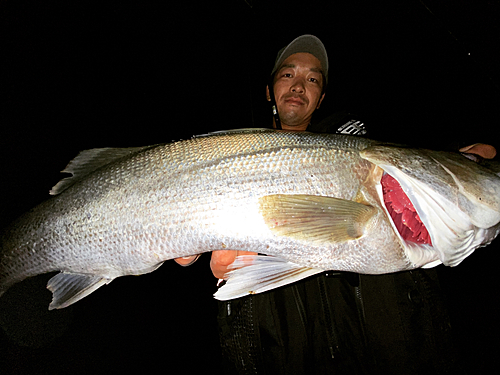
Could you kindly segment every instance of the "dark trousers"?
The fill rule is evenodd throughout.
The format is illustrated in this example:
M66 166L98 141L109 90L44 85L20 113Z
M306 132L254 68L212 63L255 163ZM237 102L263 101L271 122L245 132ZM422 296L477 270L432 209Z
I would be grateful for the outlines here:
M227 302L219 302L219 322L221 345L227 373L232 374L430 374L462 373L457 365L451 336L449 319L435 270L409 271L386 275L361 275L349 273L322 274L276 290Z

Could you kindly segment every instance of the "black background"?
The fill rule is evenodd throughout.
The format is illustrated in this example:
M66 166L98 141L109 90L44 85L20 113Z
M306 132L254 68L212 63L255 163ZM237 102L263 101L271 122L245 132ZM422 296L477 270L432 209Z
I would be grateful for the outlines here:
M379 139L437 148L456 139L467 143L486 142L498 146L499 84L499 1L442 1L318 1L240 0L211 2L186 1L184 5L162 1L109 1L93 2L1 0L0 5L0 222L1 226L48 197L47 191L61 178L58 172L81 150L99 147L130 147L188 138L195 134L233 128L269 126L264 90L277 50L305 32L317 35L325 43L330 59L330 83L324 104L316 116L316 120L340 110L356 113ZM209 270L207 254L194 265L185 269L170 261L150 275L121 278L67 309L47 312L50 294L45 288L47 274L16 285L0 301L0 374L86 373L109 374L131 371L152 372L159 366L166 373L189 373L220 370L214 299L215 281ZM453 269L440 267L459 349L466 368L477 373L499 363L497 352L499 334L496 272L498 260L498 240Z

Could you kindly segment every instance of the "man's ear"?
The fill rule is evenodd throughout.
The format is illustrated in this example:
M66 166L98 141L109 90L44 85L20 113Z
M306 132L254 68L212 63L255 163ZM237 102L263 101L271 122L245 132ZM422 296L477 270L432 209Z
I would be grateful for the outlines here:
M266 97L267 101L271 101L269 89L269 87L270 86L266 85Z
M323 93L323 94L319 100L317 105L316 109L319 109L322 102L325 96L325 93Z

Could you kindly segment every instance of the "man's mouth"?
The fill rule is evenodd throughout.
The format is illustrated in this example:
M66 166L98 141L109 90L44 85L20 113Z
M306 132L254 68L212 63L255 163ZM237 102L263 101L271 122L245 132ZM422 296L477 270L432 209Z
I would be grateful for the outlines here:
M289 99L285 99L285 103L293 105L297 105L297 106L306 104L304 102L304 101L298 98L287 98Z

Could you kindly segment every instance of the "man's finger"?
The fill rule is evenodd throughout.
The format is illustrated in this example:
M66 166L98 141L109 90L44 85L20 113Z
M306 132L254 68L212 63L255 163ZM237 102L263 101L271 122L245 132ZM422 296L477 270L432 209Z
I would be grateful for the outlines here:
M219 279L222 279L228 271L228 267L233 263L237 256L242 255L255 255L258 253L246 251L224 250L218 250L212 252L212 256L210 264L211 269L215 277Z
M192 264L198 259L201 254L197 254L197 255L190 256L178 258L174 259L175 261L176 262L182 266L186 267Z

